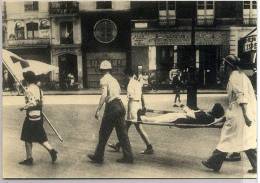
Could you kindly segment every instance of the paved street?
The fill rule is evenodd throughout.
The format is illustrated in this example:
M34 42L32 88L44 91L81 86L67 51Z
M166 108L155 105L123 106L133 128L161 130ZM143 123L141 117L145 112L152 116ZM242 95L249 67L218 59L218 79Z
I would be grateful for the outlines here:
M154 126L144 126L153 144L156 153L152 155L141 155L140 153L145 147L134 127L130 128L129 135L135 157L134 165L118 164L115 159L121 158L121 153L116 153L112 152L107 148L105 154L105 161L103 165L98 165L91 163L85 155L94 151L98 138L98 133L100 122L94 119L94 113L98 102L99 96L95 95L81 95L59 96L49 95L44 98L45 107L44 111L65 140L61 144L48 125L45 124L45 128L48 134L49 142L59 151L57 164L51 164L49 154L40 145L36 144L33 147L34 166L28 167L23 167L17 163L25 158L25 153L24 144L19 140L24 116L25 114L17 109L23 104L25 98L16 96L7 96L3 97L3 174L4 178L255 178L256 175L247 174L247 170L251 168L249 163L244 154L241 162L226 162L219 173L215 173L205 168L201 165L201 161L207 159L214 149L218 141L220 134L220 129L183 129ZM146 95L145 98L147 104L147 108L174 110L172 106L172 95L167 94L163 95ZM214 102L220 102L226 107L226 94L202 94L198 96L198 106L203 109L209 109ZM108 142L116 142L116 136L114 132ZM123 95L123 100L126 105L126 97ZM181 96L185 104L185 95Z

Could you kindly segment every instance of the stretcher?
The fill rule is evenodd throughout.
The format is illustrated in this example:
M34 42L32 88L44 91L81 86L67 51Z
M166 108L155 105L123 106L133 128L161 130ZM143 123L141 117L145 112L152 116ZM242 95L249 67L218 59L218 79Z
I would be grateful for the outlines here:
M222 128L224 124L225 120L224 121L225 117L223 117L218 119L213 122L206 124L195 123L191 120L186 119L184 118L179 120L167 122L153 122L137 120L125 120L128 122L135 124L153 125L158 126L164 126L182 128ZM173 113L177 113L176 111L158 110L146 109L146 112L161 114ZM141 119L139 115L138 119ZM143 116L145 113L142 113Z

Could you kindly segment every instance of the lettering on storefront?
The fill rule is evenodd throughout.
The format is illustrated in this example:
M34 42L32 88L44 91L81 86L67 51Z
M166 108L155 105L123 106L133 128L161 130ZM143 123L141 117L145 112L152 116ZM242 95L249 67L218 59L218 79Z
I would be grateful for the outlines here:
M162 46L173 45L191 45L191 32L189 31L183 32L133 32L131 36L132 44L132 46L157 46L164 45ZM227 31L199 31L195 32L195 45L224 45L228 44L229 39L229 35Z
M191 43L191 36L190 32L133 32L131 36L132 46L151 46L170 45L190 45Z
M76 48L55 48L57 49L53 49L53 55L59 55L66 54L81 55L81 53L80 49Z
M228 32L222 31L201 31L199 32L195 32L195 45L224 45L228 43L229 37Z

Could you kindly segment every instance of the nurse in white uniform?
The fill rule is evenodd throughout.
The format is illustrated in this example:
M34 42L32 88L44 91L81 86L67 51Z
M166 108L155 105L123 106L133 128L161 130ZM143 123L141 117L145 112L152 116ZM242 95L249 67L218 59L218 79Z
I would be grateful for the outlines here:
M203 161L202 164L208 168L219 171L225 158L227 153L238 152L245 152L250 162L252 169L247 172L252 173L257 173L256 149L257 145L256 138L257 140L256 121L256 97L251 83L247 76L242 72L238 66L241 65L238 56L230 55L224 58L224 59L229 77L229 80L227 86L227 90L229 102L229 106L226 112L226 116L227 120L224 125L221 134L220 140L215 150L212 155L207 161Z

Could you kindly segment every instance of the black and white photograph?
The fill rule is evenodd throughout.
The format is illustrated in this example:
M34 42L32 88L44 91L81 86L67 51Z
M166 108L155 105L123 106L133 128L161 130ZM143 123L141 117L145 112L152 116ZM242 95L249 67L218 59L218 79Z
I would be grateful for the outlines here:
M1 4L2 12L2 48L1 52L2 90L2 163L1 161L3 179L71 179L223 179L249 179L257 181L257 20L257 1L148 1L114 0L42 1L2 0Z

